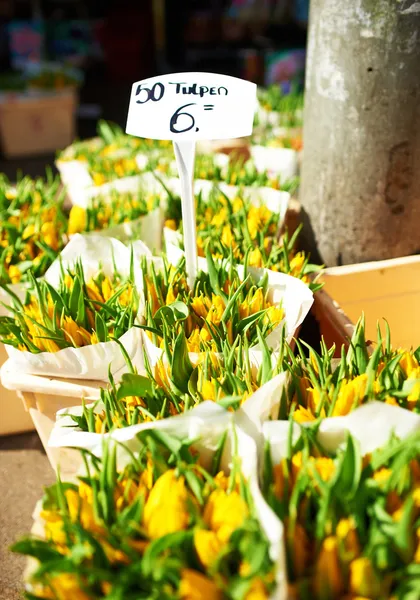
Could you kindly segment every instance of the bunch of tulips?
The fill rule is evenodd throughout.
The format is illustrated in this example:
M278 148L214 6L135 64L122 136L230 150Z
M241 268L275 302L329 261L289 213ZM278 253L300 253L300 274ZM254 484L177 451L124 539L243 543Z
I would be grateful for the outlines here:
M175 354L185 345L188 352L222 352L226 339L231 345L238 340L251 346L257 343L283 322L284 311L281 306L273 304L268 298L267 279L266 273L256 282L246 271L242 282L233 263L214 261L211 253L207 250L207 262L208 272L200 271L196 279L193 290L188 287L186 279L185 260L181 260L175 268L164 260L159 270L154 263L144 259L142 267L144 281L145 301L145 331L154 344L163 348L167 346Z
M38 180L34 181L26 177L19 180L13 187L4 175L0 180L0 285L28 281L31 271L35 277L42 276L58 255L65 243L66 221L62 208L63 200L63 194L59 192L60 179L54 178L49 171L47 181Z
M137 313L139 302L138 294L133 283L133 276L126 278L121 277L116 270L111 278L101 270L87 280L81 261L78 261L71 270L62 268L59 284L56 288L45 280L38 281L30 274L30 283L26 297L22 302L6 285L5 287L12 299L11 316L0 316L0 341L21 350L37 354L41 352L56 352L62 349L71 347L76 348L120 338L127 331L133 326Z
M209 248L213 256L218 259L229 258L232 254L235 262L258 268L266 268L274 271L286 273L302 280L315 292L319 285L310 276L319 271L319 267L309 263L309 257L295 249L301 227L297 228L293 235L289 238L288 231L280 232L279 214L271 210L263 203L257 204L252 202L244 191L231 199L215 187L206 198L203 193L199 193L196 198L197 250L199 256L205 257L205 248ZM165 226L182 234L183 230L179 213L174 209L165 222Z
M318 423L301 429L301 436L295 444L290 441L286 456L277 464L273 465L269 444L266 449L263 488L266 499L284 524L284 542L286 551L290 598L329 600L343 598L354 599L416 598L419 593L420 532L420 435L418 431L402 441L394 436L382 447L365 456L361 455L358 442L352 435L348 435L346 443L334 452L327 452L317 438Z
M44 539L28 538L14 544L13 551L36 558L38 563L30 578L32 598L48 598L80 600L107 598L149 598L191 600L247 600L268 598L275 585L274 566L269 554L269 543L256 516L253 500L237 459L229 476L220 470L219 463L226 437L220 439L210 470L204 469L190 440L176 438L162 431L148 430L138 435L144 450L137 456L131 453L124 468L118 470L115 449L106 444L102 459L85 457L86 472L76 483L58 482L45 490L40 516L43 523Z

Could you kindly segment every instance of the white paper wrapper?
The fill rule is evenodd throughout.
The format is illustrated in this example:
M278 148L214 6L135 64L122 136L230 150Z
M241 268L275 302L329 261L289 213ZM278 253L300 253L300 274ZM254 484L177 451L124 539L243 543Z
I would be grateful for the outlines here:
M108 368L111 364L111 370L117 380L127 369L126 364L119 345L112 341L87 346L80 348L66 348L54 353L44 352L37 354L20 351L6 344L6 350L11 360L10 365L18 371L26 373L73 379L108 380ZM112 256L121 276L127 276L130 271L130 250L120 242L111 238L92 235L84 236L77 234L72 239L61 254L62 263L65 268L71 266L77 258L81 257L86 279L96 274L101 265L106 275L112 276L114 272ZM144 367L143 358L142 335L138 328L133 327L120 338L134 365L141 371ZM45 278L51 285L57 286L60 279L60 263L58 258L47 271ZM139 268L136 274L136 285L141 279L141 272ZM142 250L138 246L134 253L140 254ZM143 306L141 302L139 313L141 314Z
M246 400L242 406L235 414L235 422L249 435L255 440L258 448L262 445L262 423L268 419L276 417L281 396L287 380L287 373L280 373L260 388ZM70 408L63 409L57 412L55 424L49 440L49 446L56 447L69 447L73 446L92 449L99 448L102 442L102 434L81 431L71 416L82 416L83 408L80 404ZM199 406L213 404L218 409L199 409L204 411L209 410L222 411L221 407L215 403L207 400L184 415L196 414ZM102 402L97 402L87 406L94 408L96 413L101 413L104 408ZM253 357L251 363L257 370L261 361L261 357ZM137 430L133 427L129 427L128 437L136 434Z
M282 525L263 499L257 483L257 449L254 439L236 425L234 414L228 412L213 402L204 402L187 413L160 421L127 427L102 436L97 434L84 434L80 432L54 429L49 440L49 446L56 447L68 446L88 449L96 455L101 457L103 450L103 438L110 438L117 443L117 460L120 467L131 460L124 447L135 453L141 450L141 443L136 436L139 432L151 429L157 429L180 438L195 439L194 447L200 454L200 463L208 469L221 438L225 432L229 432L221 459L221 469L228 473L232 466L232 454L236 443L238 454L242 460L242 470L249 483L258 518L270 544L270 557L276 565L276 575L277 589L272 595L272 600L286 598L285 577L285 563L284 550L281 542L283 534ZM81 406L70 410L80 410ZM64 416L65 422L70 418Z
M298 174L298 166L299 162L298 158L298 154L295 150L287 148L279 148L267 147L260 145L253 145L251 148L251 156L258 171L267 171L271 175L279 175L282 181L286 181L294 177Z
M373 401L359 407L347 416L326 418L322 421L318 433L318 440L327 452L335 452L340 446L344 444L349 433L358 440L362 455L368 454L385 445L394 433L398 438L404 439L416 431L420 430L420 415L411 412L403 408L390 405L377 401ZM263 428L264 439L270 441L273 463L278 464L282 458L286 456L289 427L288 421L273 421L264 423ZM302 425L295 423L293 427L293 441L296 442L299 438Z

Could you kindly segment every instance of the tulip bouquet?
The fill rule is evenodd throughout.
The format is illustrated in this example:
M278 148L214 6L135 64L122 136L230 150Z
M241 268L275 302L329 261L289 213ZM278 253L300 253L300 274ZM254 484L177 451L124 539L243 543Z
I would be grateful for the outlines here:
M134 277L124 280L115 272L113 279L107 276L101 271L86 281L82 263L78 260L73 269L63 270L57 290L45 280L38 281L30 275L30 285L27 296L23 302L10 291L13 300L12 317L0 317L1 341L18 349L36 354L43 352L56 352L65 348L77 348L119 338L133 326L137 313L139 302L138 294L133 284Z
M9 316L0 318L0 339L5 343L11 367L21 372L62 377L107 380L109 367L114 375L127 370L121 344L137 368L143 368L141 334L134 324L138 315L141 297L137 290L138 276L134 268L134 257L143 252L134 244L131 250L116 240L92 234L86 237L76 234L47 272L43 279L37 280L32 277L27 293L18 297L8 285L4 287L13 300Z
M156 153L163 154L170 152L171 148L170 142L150 140L144 140L127 135L117 126L101 121L98 127L99 137L72 145L58 155L56 164L73 204L82 204L85 200L85 192L99 189L106 185L111 186L122 179L137 177L148 168L153 165L152 159ZM105 186L104 191L109 191Z
M119 192L115 189L110 192L109 197L96 196L91 198L86 208L75 205L70 210L68 226L68 235L84 232L98 231L115 227L124 223L130 223L146 215L150 212L158 208L160 201L159 195L154 193L146 193L142 190L136 192Z
M389 328L386 323L386 335L384 340L379 327L376 347L369 356L365 334L364 319L362 316L356 327L347 353L342 347L342 355L340 360L333 359L335 348L328 349L322 342L320 355L313 349L309 349L309 357L306 357L303 347L297 342L300 352L298 357L293 357L290 367L292 378L294 419L299 422L307 422L331 416L344 416L362 404L373 399L418 412L420 411L420 351L411 351L392 348Z
M418 565L420 554L419 520L420 514L420 424L417 417L400 408L373 403L360 408L336 427L333 419L327 419L320 426L302 427L297 435L291 419L288 435L285 430L282 451L278 444L281 434L270 425L273 443L267 442L264 461L263 494L284 525L284 545L286 551L290 598L313 598L321 600L367 598L372 600L390 598L416 598L419 593ZM405 433L398 439L398 430Z
M278 125L285 127L293 127L302 126L303 99L303 94L295 93L284 95L279 85L275 84L265 89L259 88L258 93L258 97L260 105L259 111L257 112L255 125L257 126L261 124Z
M172 428L144 429L138 433L139 454L126 450L125 467L119 467L115 447L106 443L99 458L84 452L85 472L75 484L61 481L46 489L37 521L40 537L26 538L14 545L13 551L37 559L27 583L32 598L68 598L83 600L106 598L171 598L206 600L268 598L276 585L275 566L270 556L271 545L262 527L261 510L257 509L251 487L242 473L240 460L234 456L232 471L227 475L220 468L226 437L226 425L212 442L212 449L208 461L201 460L208 442L204 436L198 440L200 450L181 434L174 421Z
M171 141L152 140L134 137L126 134L118 125L101 120L98 123L98 137L88 140L80 142L76 142L58 154L58 160L62 161L77 160L85 162L94 163L96 157L105 157L115 155L128 155L132 156L141 151L160 150L164 150L171 147Z
M233 263L216 263L208 250L206 257L208 273L200 270L193 289L189 289L186 281L185 260L181 259L177 266L171 265L164 259L159 270L154 263L144 259L142 267L144 280L145 306L145 323L143 327L149 339L157 346L163 348L168 344L170 353L185 347L188 352L200 353L209 350L221 353L226 342L231 346L238 338L251 347L263 339L283 322L284 311L281 305L274 303L269 299L267 273L263 274L262 278L255 280L245 271L242 281Z
M204 257L207 246L215 259L228 258L233 254L235 262L258 268L264 268L294 276L306 282L314 292L321 287L310 276L321 268L311 264L303 252L295 252L295 246L301 227L289 238L287 231L281 236L279 229L281 222L281 204L256 202L252 197L239 193L232 199L215 187L207 197L201 191L196 198L197 250L199 256ZM175 214L175 218L167 218L165 222L165 237L168 245L173 243L183 248L182 237L182 220Z
M47 181L38 180L34 181L28 178L22 178L13 188L5 176L0 181L0 245L1 249L0 268L0 284L10 284L28 281L31 273L36 277L42 276L64 246L65 240L66 220L62 210L63 195L58 193L59 179L48 174Z

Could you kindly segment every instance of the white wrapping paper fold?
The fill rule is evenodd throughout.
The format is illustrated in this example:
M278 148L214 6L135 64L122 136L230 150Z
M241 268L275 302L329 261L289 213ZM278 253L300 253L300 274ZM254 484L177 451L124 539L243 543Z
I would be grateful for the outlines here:
M366 455L383 446L388 442L393 433L399 438L404 439L416 431L420 431L420 416L400 407L393 406L377 401L373 401L359 407L351 413L345 416L322 419L318 432L318 442L329 452L334 452L345 443L348 434L352 435L359 443L362 455ZM274 465L287 455L288 434L290 425L288 421L271 421L263 424L263 433L264 439L269 441ZM296 423L293 426L293 443L299 439L301 428L311 423L300 425Z
M266 171L271 175L276 175L280 176L282 182L289 180L298 174L298 164L299 166L298 154L295 150L287 148L279 148L267 147L260 145L253 145L251 148L251 156L258 171Z
M263 422L270 418L275 418L282 393L287 381L287 373L280 373L261 387L249 397L235 414L235 419L244 431L260 443ZM80 405L69 408L65 408L57 412L56 419L48 444L50 446L56 448L80 447L89 449L96 452L102 443L103 434L82 431L77 426L71 415L81 416L83 412L83 407ZM218 404L207 400L183 415L187 416L191 415L195 416L203 414L207 411L223 411ZM136 427L142 427L147 424L127 427L124 434L113 433L112 435L123 436L124 441L129 441L138 434ZM94 407L96 413L101 413L104 407L101 401L88 405L89 409ZM216 409L203 409L198 407L213 404ZM168 422L168 418L158 422ZM191 422L187 420L184 424Z
M6 345L6 349L10 359L10 366L21 372L63 378L107 381L109 364L117 381L127 368L118 342L110 341L77 348L65 348L55 353L43 352L35 354ZM61 254L61 261L64 268L72 266L77 258L81 259L86 279L96 274L101 265L105 274L111 277L114 273L113 260L120 274L124 277L129 275L130 270L131 250L118 241L111 238L92 235L84 236L77 234L72 239ZM143 358L142 335L138 328L134 327L121 336L120 340L137 369L141 371L144 367ZM59 286L61 268L58 258L47 271L45 278L53 287ZM144 246L133 244L134 254L137 258L144 253ZM135 282L137 286L141 278L141 271L137 269ZM138 312L142 312L142 301Z

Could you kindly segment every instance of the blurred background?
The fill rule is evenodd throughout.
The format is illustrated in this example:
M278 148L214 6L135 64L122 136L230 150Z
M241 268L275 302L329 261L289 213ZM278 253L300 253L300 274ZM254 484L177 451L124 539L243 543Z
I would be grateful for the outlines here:
M178 2L164 0L0 0L0 129L1 147L0 170L14 178L17 168L32 176L44 174L46 164L52 164L56 149L62 149L75 139L95 136L98 118L111 120L125 127L130 87L133 82L156 74L183 71L212 71L245 78L262 85L279 84L284 93L303 90L306 38L309 0L184 0Z

